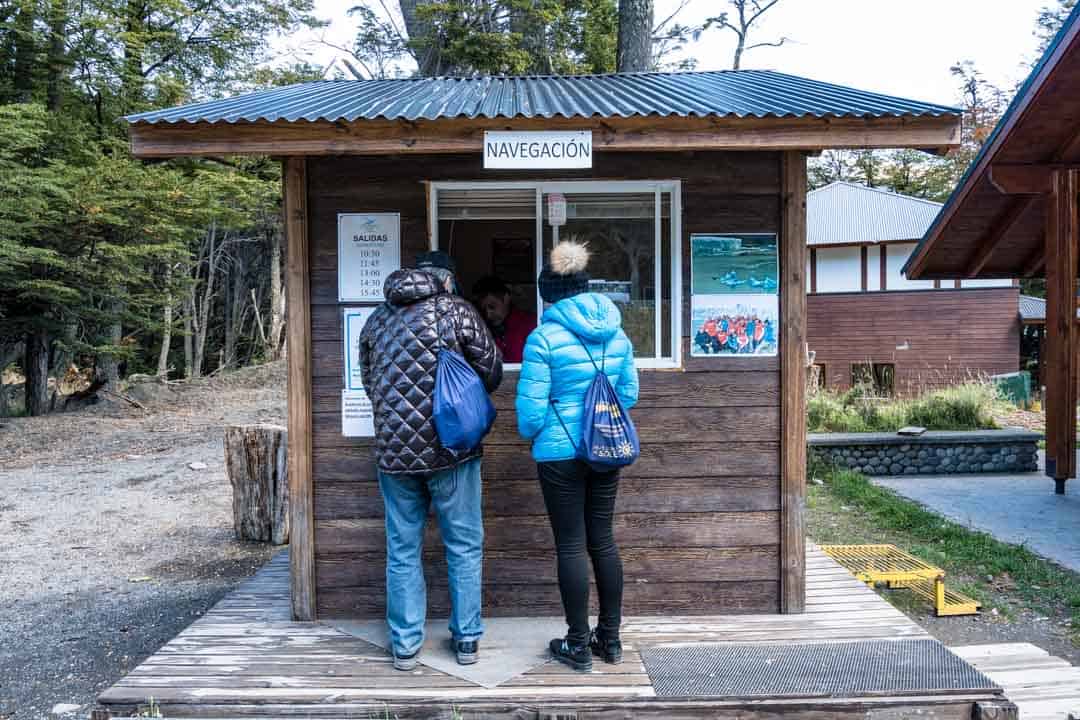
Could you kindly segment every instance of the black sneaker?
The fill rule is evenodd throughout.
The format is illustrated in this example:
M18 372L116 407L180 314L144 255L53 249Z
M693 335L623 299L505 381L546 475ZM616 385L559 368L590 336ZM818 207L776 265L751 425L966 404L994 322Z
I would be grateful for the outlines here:
M609 639L598 629L591 634L590 643L590 648L593 654L601 658L605 662L611 664L621 664L623 658L621 641L617 638L613 639Z
M593 665L592 655L588 645L576 646L570 646L564 638L557 638L550 641L549 648L553 659L567 665L575 670L583 672L591 672Z
M459 665L468 665L475 664L478 660L478 641L452 641L456 655L457 661Z
M393 652L393 664L395 669L401 671L410 671L415 669L418 663L419 650L409 655L401 655L395 649Z

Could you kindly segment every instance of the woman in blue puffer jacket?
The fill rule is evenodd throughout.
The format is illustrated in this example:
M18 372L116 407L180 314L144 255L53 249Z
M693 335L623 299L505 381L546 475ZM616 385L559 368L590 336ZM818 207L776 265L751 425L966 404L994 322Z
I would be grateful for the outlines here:
M621 662L620 626L623 584L622 564L612 530L619 471L598 472L576 458L576 446L581 443L584 395L601 367L627 410L638 401L638 380L631 343L621 328L621 312L607 296L589 291L588 252L583 245L567 240L556 245L538 280L540 295L550 305L526 342L516 400L519 433L530 441L557 548L559 586L568 625L567 636L550 641L552 657L578 670L591 671L593 653L610 663ZM600 607L598 628L593 633L589 626L589 558L594 568Z

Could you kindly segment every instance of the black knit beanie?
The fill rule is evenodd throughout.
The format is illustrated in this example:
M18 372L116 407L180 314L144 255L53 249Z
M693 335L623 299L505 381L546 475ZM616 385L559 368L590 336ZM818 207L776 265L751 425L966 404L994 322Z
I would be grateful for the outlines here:
M571 240L558 243L552 250L549 263L544 266L538 280L538 287L541 298L546 302L554 304L560 300L589 291L590 274L586 271L589 255L586 246Z

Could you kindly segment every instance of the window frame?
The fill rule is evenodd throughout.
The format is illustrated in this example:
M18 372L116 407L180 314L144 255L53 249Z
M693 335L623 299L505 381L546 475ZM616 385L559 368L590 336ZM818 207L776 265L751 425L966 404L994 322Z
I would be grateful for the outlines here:
M635 366L640 369L680 369L682 365L682 314L683 304L682 271L681 181L677 179L662 180L518 180L428 181L428 224L429 248L436 251L439 246L438 193L443 190L533 189L535 193L535 271L537 275L543 264L544 231L543 220L543 197L549 193L577 194L582 193L638 194L651 191L654 195L654 300L655 306L654 357L635 357ZM671 356L663 356L662 328L663 240L663 193L670 193L670 274L671 302L669 323L671 330L670 344ZM508 371L520 371L521 363L508 363L503 366ZM538 322L544 305L537 289Z

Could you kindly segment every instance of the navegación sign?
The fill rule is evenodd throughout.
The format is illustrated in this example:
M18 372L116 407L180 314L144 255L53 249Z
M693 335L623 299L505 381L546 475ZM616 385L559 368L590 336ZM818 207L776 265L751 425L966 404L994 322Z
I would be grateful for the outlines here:
M592 135L591 131L484 131L484 169L541 169L564 168L592 168Z

